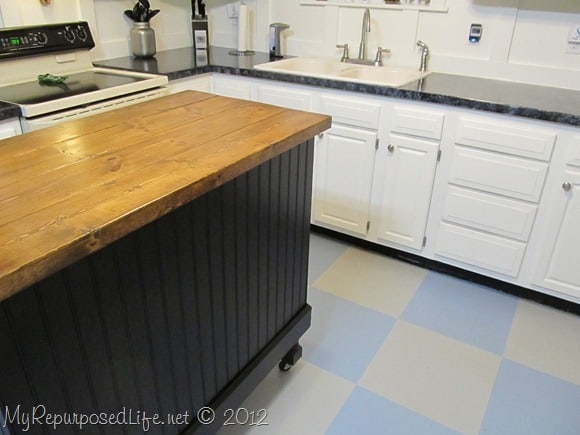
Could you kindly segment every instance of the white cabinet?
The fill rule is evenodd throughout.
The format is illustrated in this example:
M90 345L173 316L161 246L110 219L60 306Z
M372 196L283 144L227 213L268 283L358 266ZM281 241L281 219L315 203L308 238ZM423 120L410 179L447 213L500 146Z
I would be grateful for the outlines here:
M391 133L388 145L385 143L381 153L384 157L377 172L377 188L382 188L382 193L380 201L380 212L378 218L378 237L380 241L390 242L416 249L422 249L431 197L439 147L439 143L432 141Z
M318 223L358 235L366 235L368 227L370 208L370 203L377 132L347 126L335 125L318 139L315 154L315 178L313 184L313 221Z
M313 92L306 89L294 87L268 84L257 84L256 89L256 100L263 103L270 104L292 109L299 110L310 111L312 108Z
M203 74L196 76L174 80L170 81L168 86L171 93L179 92L185 90L192 90L211 93L212 91L212 74Z
M563 173L561 190L552 193L550 200L551 216L544 226L545 236L537 267L534 283L546 288L580 299L580 262L578 256L580 244L580 169L568 169Z
M441 211L434 251L439 260L451 260L460 266L474 266L476 271L484 273L491 272L513 279L518 278L548 173L549 163L557 136L557 131L524 121L499 119L494 115L482 116L459 116L451 156Z
M213 78L213 93L223 96L247 100L251 100L251 86L252 82L242 77L234 77L226 75L215 75Z
M367 234L370 223L371 196L381 105L374 100L348 97L342 94L328 93L320 93L318 110L333 117L333 127L318 138L315 149L312 215L312 219L314 223L364 238Z
M12 137L18 135L22 134L21 126L18 119L9 119L11 120L0 121L0 140Z

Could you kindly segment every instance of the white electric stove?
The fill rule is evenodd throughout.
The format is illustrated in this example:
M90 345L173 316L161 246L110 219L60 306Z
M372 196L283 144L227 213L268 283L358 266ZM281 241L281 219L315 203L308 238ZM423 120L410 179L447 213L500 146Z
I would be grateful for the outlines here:
M169 92L166 86L168 81L166 76L104 68L93 67L88 51L95 46L88 24L84 22L68 23L0 29L0 101L16 104L20 107L22 128L24 132L46 127L68 120L87 116L165 95ZM50 74L62 81L40 81L39 75Z

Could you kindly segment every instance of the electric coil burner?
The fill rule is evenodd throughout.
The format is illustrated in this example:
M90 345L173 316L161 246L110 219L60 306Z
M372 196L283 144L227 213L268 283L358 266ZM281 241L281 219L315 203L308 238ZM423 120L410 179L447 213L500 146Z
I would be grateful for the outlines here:
M83 117L154 98L167 94L167 76L93 67L88 51L95 46L88 22L68 23L0 29L0 100L19 105L22 114L21 121L23 132L35 130L68 120Z

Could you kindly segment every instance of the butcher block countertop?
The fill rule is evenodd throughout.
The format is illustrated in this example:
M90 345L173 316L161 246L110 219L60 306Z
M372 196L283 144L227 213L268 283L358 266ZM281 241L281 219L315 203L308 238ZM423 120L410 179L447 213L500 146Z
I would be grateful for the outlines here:
M186 91L136 105L70 122L5 140L0 143L0 301L152 221L269 159L290 149L330 127L331 117L191 91Z

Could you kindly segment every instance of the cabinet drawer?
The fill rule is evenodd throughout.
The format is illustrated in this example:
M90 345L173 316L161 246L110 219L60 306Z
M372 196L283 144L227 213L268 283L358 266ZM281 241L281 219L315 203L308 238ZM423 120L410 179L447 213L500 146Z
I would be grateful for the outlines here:
M472 118L461 118L457 135L456 143L489 150L546 161L550 161L557 134L553 130L544 129L517 122L503 122Z
M257 91L257 98L259 102L270 104L292 109L299 110L310 111L311 107L312 94L307 91L289 88L284 88L279 86L259 85Z
M575 137L570 147L569 157L567 162L568 164L573 166L580 167L580 136L576 137Z
M331 115L333 119L333 123L338 123L361 127L371 129L378 129L380 113L380 104L371 102L357 100L350 98L323 95L320 99L320 112Z
M445 223L440 223L435 250L437 255L459 261L467 264L513 277L517 277L519 272L525 250L526 244L473 230L468 229Z
M539 162L493 153L456 146L454 150L450 178L450 182L459 185L473 188L483 191L538 203L542 191L548 168L547 164Z
M434 139L441 139L444 117L443 113L413 109L403 107L395 106L393 113L391 130L395 132L417 136Z
M502 236L510 237L527 243L536 213L537 207L527 203L464 189L449 185L447 192L442 218L445 220Z
M247 100L250 100L251 92L251 86L249 82L240 79L227 77L215 76L213 86L214 93L223 96Z

